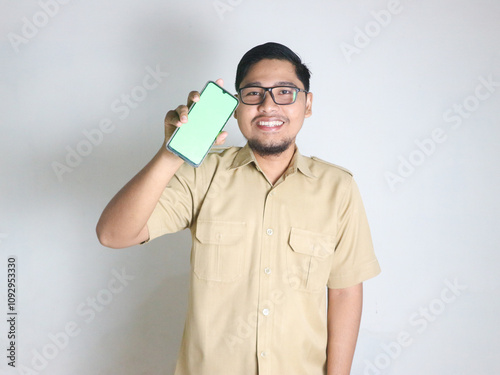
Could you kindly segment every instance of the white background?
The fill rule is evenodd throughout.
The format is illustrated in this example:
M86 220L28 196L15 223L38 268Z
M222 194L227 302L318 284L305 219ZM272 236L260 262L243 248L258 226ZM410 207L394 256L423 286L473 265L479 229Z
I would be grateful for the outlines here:
M0 241L1 349L0 374L172 374L180 342L187 300L190 236L185 232L164 237L145 246L113 251L99 245L94 227L107 201L154 155L162 143L164 115L210 79L224 78L233 93L236 63L249 48L268 41L283 42L299 54L312 71L313 116L306 121L297 141L303 154L314 155L352 170L358 182L367 209L382 275L365 283L365 309L352 374L459 375L499 375L500 323L498 230L499 226L500 56L500 0L303 1L223 0L164 1L160 0L45 1L1 2L0 37L1 202ZM17 257L17 285L16 370L7 365L7 257ZM140 89L150 69L163 71L154 89ZM242 145L244 141L232 119L228 144ZM133 93L137 99L126 114L119 101ZM95 129L108 120L107 134ZM94 135L92 145L85 134Z

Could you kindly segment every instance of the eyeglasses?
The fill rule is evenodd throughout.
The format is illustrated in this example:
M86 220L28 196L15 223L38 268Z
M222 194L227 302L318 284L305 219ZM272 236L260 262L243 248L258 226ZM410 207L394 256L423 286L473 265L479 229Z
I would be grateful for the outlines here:
M264 102L267 92L270 92L272 98L275 103L279 105L289 105L295 103L298 92L305 92L307 96L308 91L296 87L290 86L262 87L260 86L249 86L238 89L238 92L240 101L244 104L249 105L259 105Z

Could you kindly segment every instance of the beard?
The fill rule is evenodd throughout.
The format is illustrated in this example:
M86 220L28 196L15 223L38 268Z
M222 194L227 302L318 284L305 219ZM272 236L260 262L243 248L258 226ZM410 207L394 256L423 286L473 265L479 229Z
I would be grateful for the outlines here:
M286 139L278 143L266 145L255 139L248 139L248 144L250 148L260 156L265 156L278 155L282 153L288 149L292 144L294 140L292 139Z

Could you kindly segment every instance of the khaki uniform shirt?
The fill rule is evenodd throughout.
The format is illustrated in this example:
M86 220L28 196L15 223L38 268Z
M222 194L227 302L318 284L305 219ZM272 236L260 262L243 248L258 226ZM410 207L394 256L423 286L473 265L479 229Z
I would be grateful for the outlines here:
M190 290L187 317L175 375L326 375L327 316L326 288L345 288L359 283L378 274L380 269L374 253L368 223L358 189L350 173L341 168L316 159L302 156L297 150L288 169L273 187L259 168L248 145L242 148L232 147L219 154L210 154L199 168L183 165L167 187L148 222L150 239L187 228L192 231Z

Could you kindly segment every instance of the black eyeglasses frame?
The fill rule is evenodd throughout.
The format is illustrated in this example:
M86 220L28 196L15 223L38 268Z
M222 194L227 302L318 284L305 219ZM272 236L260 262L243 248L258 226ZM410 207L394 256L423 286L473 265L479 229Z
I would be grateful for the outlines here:
M307 95L309 91L293 86L288 86L284 85L282 86L266 87L254 85L249 85L251 86L246 86L238 89L238 97L241 103L247 105L261 105L265 101L267 92L269 92L274 103L278 105L290 105L295 103L299 92L303 92ZM293 102L284 104L280 103L277 103L272 90L276 88L282 88L284 87L295 90L296 91ZM241 91L248 88L259 88L265 90L262 99L259 103L245 103L242 98Z

